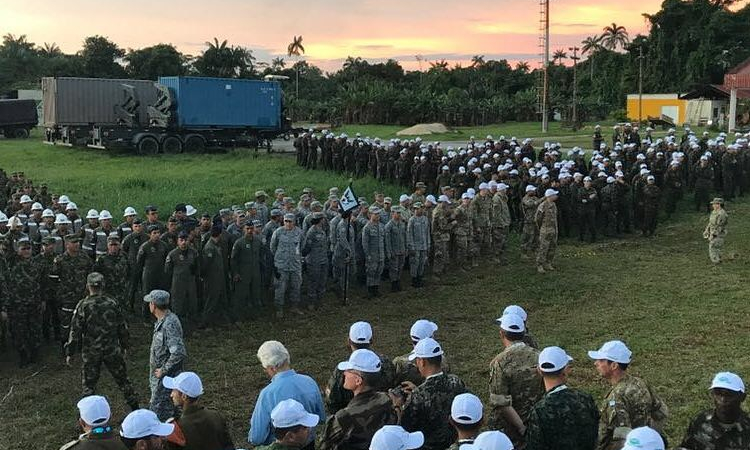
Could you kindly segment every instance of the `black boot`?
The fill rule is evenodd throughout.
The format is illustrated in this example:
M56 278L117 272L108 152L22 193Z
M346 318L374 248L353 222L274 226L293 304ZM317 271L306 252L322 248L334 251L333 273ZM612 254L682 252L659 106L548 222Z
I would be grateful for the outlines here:
M419 287L419 284L418 277L412 277L411 282L412 287Z
M391 284L391 292L396 292L400 291L400 289L397 281L392 281Z
M379 285L375 285L377 286L373 286L374 296L374 297L378 297L380 296L379 291Z
M399 280L395 282L396 284L396 288L397 292L400 292L402 289L401 285L401 281Z

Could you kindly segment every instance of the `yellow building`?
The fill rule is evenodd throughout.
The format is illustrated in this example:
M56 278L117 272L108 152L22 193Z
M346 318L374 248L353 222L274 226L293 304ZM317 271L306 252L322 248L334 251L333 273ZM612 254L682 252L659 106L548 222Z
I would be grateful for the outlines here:
M659 118L663 115L672 119L675 125L680 125L686 122L687 100L679 99L679 94L643 94L640 106L640 116L643 121L647 121L649 117L655 118ZM627 94L627 115L629 120L636 122L639 118L639 94Z

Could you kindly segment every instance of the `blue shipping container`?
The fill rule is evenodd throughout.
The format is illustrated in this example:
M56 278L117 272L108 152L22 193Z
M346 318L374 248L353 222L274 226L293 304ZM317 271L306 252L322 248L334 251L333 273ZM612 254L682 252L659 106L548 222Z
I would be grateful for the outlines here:
M158 82L169 89L176 104L177 122L178 126L188 128L246 128L277 129L281 127L281 88L279 82L235 79L192 77L160 77Z

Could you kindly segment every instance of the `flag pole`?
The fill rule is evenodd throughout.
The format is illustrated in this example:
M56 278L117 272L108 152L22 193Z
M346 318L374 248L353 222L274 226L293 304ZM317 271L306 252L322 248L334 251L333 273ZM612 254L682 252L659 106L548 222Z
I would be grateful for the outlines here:
M346 306L348 303L348 293L350 277L350 270L351 262L354 257L354 248L350 245L349 260L345 265L344 274L345 278L344 283L344 289L342 301L342 305ZM352 210L356 208L356 206L351 209L346 210L345 213L348 213L346 219L347 222L346 227L346 239L348 245L350 242L350 230L352 226L351 222ZM349 190L354 198L355 202L358 201L354 195L352 187L352 179L350 177L347 190ZM345 192L344 198L346 198L346 190Z

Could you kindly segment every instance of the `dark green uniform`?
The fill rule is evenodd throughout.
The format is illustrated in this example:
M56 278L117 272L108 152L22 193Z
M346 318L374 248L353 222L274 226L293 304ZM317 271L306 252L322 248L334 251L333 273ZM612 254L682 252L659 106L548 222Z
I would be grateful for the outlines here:
M80 351L82 359L82 392L83 396L93 395L96 391L96 385L100 376L101 365L104 364L122 391L129 405L137 407L138 399L128 378L123 352L127 351L129 343L129 332L121 308L114 299L102 294L89 295L79 302L73 314L67 343L65 345L66 355L71 356Z
M214 320L218 312L219 308L226 300L226 271L225 273L223 250L221 243L216 243L213 239L209 238L203 248L200 265L203 284L202 288L204 304L203 307L203 319L204 323L209 322Z
M199 256L196 250L188 246L185 250L178 248L174 248L167 256L165 263L165 271L170 284L171 307L176 314L184 320L192 320L196 318L198 313L197 284L199 273Z
M258 235L254 235L251 237L244 236L235 241L231 254L230 265L232 277L234 285L234 302L237 307L244 311L248 311L252 308L259 308L262 304L262 282L261 278L262 240L262 236ZM235 279L239 276L239 280Z
M104 427L98 427L87 433L80 435L78 439L70 442L62 446L59 450L127 450L119 435L113 431L111 427L108 426Z
M234 445L225 419L220 415L218 411L199 405L188 405L183 411L179 419L175 420L175 425L181 430L185 440L185 446L177 446L168 442L167 448L171 449L194 450L221 450L234 449Z
M453 398L457 395L466 392L465 385L457 376L440 372L429 377L415 389L403 407L401 419L401 426L409 432L422 431L424 435L424 443L422 450L444 450L456 440L457 434L455 430L448 422Z
M599 413L592 397L587 393L561 385L549 390L540 401L535 404L529 415L526 434L526 450L595 450L597 443L597 436L599 417Z
M343 388L344 379L343 372L336 367L328 381L327 388L328 392L325 399L326 409L328 413L332 415L347 406L353 397L353 393ZM386 391L395 385L395 366L388 357L378 353L381 362L381 366L379 382L375 389L379 391Z

